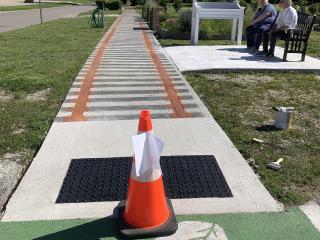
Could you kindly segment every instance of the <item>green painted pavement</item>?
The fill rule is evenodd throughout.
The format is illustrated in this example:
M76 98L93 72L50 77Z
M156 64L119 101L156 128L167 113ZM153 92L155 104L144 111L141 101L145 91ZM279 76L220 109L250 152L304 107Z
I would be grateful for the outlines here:
M202 221L217 224L223 228L229 240L281 240L305 240L320 240L320 234L313 226L301 210L297 208L293 208L288 211L281 213L265 213L243 214L200 215L194 216L177 216L179 222L186 221ZM116 219L110 217L108 218L93 220L63 220L41 221L19 222L0 222L0 240L22 240L26 239L51 240L76 240L120 239L117 233L118 226Z

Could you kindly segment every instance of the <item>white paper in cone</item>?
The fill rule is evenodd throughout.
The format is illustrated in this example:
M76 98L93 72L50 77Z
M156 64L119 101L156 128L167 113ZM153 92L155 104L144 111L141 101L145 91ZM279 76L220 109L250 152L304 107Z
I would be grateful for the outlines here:
M164 144L162 140L157 137L157 136L150 132L146 132L132 137L133 146L135 159L135 163L136 175L139 176L145 173L146 171L156 169L161 171L160 162L160 157L163 150Z

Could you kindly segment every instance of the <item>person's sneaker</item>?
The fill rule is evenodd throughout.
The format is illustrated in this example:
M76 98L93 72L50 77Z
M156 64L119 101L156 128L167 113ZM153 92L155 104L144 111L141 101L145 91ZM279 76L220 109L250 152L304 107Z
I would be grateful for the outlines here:
M255 55L253 54L257 54L255 53L259 51L254 47L250 49L249 52L249 53Z
M274 54L273 54L269 52L264 56L264 60L266 61L270 60L274 58Z
M257 56L263 56L267 55L268 52L264 51L258 51L254 54Z

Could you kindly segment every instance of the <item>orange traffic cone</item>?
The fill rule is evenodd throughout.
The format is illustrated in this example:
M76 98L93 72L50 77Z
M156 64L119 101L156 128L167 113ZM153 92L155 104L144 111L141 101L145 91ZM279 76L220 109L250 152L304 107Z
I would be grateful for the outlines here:
M135 160L133 160L131 174L128 187L127 201L123 201L118 205L120 220L120 232L122 236L129 238L154 237L171 235L176 232L178 226L170 200L166 198L163 184L161 168L160 169L159 158L156 163L151 164L152 159L145 159L141 161L149 161L145 163L140 163L150 167L147 167L142 174L137 174ZM138 134L147 133L153 133L151 119L149 111L142 111L140 115ZM153 151L150 149L144 149L144 151Z

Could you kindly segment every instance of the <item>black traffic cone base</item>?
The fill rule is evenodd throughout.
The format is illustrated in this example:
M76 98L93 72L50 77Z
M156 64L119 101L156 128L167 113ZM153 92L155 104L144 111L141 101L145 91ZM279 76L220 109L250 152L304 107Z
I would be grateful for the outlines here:
M135 239L136 238L145 238L156 237L167 236L171 235L175 233L178 227L178 225L170 199L166 198L167 202L168 210L169 208L170 215L167 221L162 225L157 227L151 228L145 228L137 229L125 222L124 215L125 208L126 204L126 201L121 201L117 207L118 211L118 215L120 227L120 235L125 238Z

